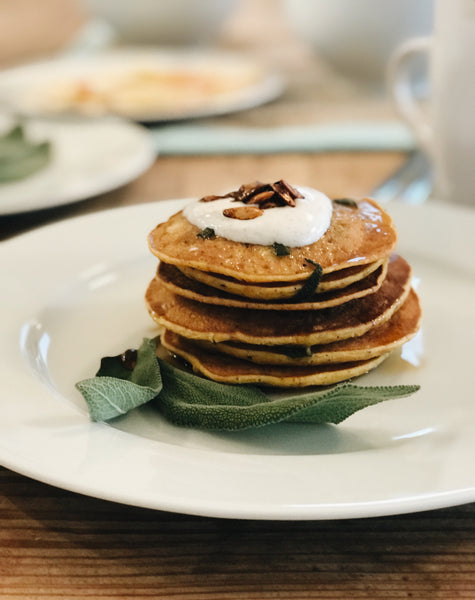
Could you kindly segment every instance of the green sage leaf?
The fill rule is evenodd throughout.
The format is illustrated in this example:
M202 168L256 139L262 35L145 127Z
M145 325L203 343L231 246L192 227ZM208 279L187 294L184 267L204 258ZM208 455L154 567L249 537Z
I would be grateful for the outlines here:
M359 410L389 399L407 396L417 391L418 386L362 387L347 383L304 394L286 396L282 398L272 399L255 386L234 386L212 382L178 370L161 361L163 389L154 401L158 407L169 420L178 425L214 430L240 430L260 427L286 421L291 422L319 424L328 423L338 424Z
M51 143L47 141L37 143L29 141L26 136L22 123L15 125L8 131L0 137L0 183L6 183L23 179L33 174L46 166L51 158Z
M357 208L358 206L357 202L355 200L347 198L338 198L333 200L334 203L353 208Z
M356 412L384 401L398 398L407 397L418 391L421 387L417 385L377 386L360 386L349 383L341 383L321 393L320 398L312 405L301 410L286 420L290 422L320 424L326 423L339 424ZM306 394L296 398L300 402L306 402ZM315 393L311 393L309 398L315 400Z
M274 241L273 248L276 255L277 256L285 256L290 255L290 248L285 245Z
M197 237L199 237L203 239L212 239L216 237L214 229L210 227L206 227L197 233Z
M78 382L76 386L86 401L92 421L106 421L126 413L135 408L152 400L160 391L162 387L162 380L159 365L156 358L155 350L156 344L154 340L144 339L142 344L137 351L137 357L135 367L131 371L129 366L121 359L121 355L113 357L104 357L101 361L101 366L95 377Z
M420 388L415 385L376 387L361 387L347 382L305 393L271 398L258 387L250 385L232 385L218 383L181 370L156 357L156 340L145 339L135 355L121 355L102 359L100 369L95 377L81 381L75 385L86 399L92 421L105 421L126 413L141 405L151 401L164 416L176 425L213 430L239 430L259 427L282 422L322 424L327 423L338 424L359 410L386 400L408 396Z
M323 273L323 269L321 265L310 259L304 259L308 262L314 266L314 270L310 276L305 282L302 287L292 298L292 302L304 302L312 299L316 292L321 279Z

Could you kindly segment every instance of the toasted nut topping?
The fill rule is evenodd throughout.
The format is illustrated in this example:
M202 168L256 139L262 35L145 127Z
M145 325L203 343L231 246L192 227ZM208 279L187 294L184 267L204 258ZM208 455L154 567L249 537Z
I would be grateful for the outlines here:
M212 195L206 196L200 199L202 203L224 198L232 198L236 201L239 201L248 204L256 205L263 209L272 208L279 206L296 206L296 198L303 198L303 195L296 189L284 180L280 180L270 184L262 183L258 181L241 185L239 189L224 195ZM256 218L254 217L245 217L248 218Z
M265 191L252 195L248 202L250 204L257 204L261 206L262 204L263 203L267 201L274 196L274 191L272 190L268 190L270 191Z
M258 217L265 213L263 210L256 206L246 205L248 206L241 206L229 208L223 210L223 215L227 217L236 219L241 220L250 220Z
M291 206L296 206L295 198L303 198L302 194L292 186L283 180L280 180L270 185L278 196L280 196L285 203Z

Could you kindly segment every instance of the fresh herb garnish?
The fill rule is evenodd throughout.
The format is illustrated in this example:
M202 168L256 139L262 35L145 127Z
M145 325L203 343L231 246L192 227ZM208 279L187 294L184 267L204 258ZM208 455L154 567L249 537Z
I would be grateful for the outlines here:
M340 198L336 199L332 199L334 203L346 206L353 208L357 208L358 206L357 202L355 200L347 198Z
M75 384L87 402L92 421L107 421L151 401L166 418L177 425L215 430L236 430L259 427L279 422L308 423L316 424L329 423L338 424L359 410L389 399L409 396L420 388L416 385L365 387L344 383L299 395L291 395L276 399L272 399L256 386L220 384L177 369L157 357L155 340L145 339L137 352L135 368L131 371L123 366L122 356L103 358L97 376Z
M25 133L24 126L20 123L10 128L7 132L0 137L0 183L6 183L23 179L35 173L46 166L51 158L51 143L47 141L39 142L33 142L29 141Z
M95 421L106 421L123 414L153 399L162 390L162 381L160 369L155 354L155 340L145 339L136 354L135 364L131 370L124 360L124 353L118 356L102 358L100 368L95 377L83 380L75 385L86 400L91 418Z
M290 255L290 248L285 245L274 241L273 248L276 255L277 256L285 256Z
M310 300L314 296L316 292L321 279L323 273L323 269L321 265L310 259L306 258L306 261L311 264L315 267L311 275L305 282L302 287L291 299L294 302L302 302Z
M216 235L214 229L210 227L206 227L197 233L197 237L199 237L203 239L212 239L216 237Z

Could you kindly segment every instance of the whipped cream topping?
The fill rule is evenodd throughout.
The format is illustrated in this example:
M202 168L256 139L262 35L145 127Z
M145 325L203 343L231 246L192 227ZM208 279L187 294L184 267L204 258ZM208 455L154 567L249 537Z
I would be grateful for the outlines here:
M216 235L236 242L266 245L278 243L291 247L298 247L312 244L322 237L330 225L332 214L332 201L323 193L311 188L295 186L304 198L296 198L296 206L279 206L263 210L263 214L253 219L243 220L226 217L222 210L247 205L230 197L205 202L194 201L185 207L183 212L185 217L193 224L201 229L212 228Z

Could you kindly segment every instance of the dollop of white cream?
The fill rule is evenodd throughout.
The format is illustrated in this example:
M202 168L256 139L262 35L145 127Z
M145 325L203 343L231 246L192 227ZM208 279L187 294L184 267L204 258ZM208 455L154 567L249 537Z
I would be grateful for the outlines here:
M296 199L296 207L286 206L264 209L263 214L253 219L240 220L223 216L223 209L246 205L229 197L208 202L194 201L184 208L184 216L193 224L201 229L212 228L216 235L237 242L265 245L278 243L291 247L298 247L312 244L322 237L330 225L332 214L332 202L327 196L320 192L311 188L296 186L304 197Z

